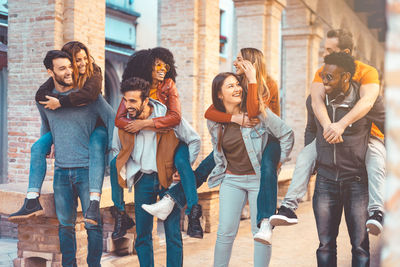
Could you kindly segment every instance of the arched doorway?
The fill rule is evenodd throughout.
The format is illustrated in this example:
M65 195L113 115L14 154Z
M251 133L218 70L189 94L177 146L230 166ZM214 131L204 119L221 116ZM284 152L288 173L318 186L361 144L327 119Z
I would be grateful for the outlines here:
M106 71L105 72L105 98L109 104L113 107L114 110L117 110L118 107L120 102L121 96L120 91L119 93L120 80L116 71L114 67L110 61L106 60L105 67Z

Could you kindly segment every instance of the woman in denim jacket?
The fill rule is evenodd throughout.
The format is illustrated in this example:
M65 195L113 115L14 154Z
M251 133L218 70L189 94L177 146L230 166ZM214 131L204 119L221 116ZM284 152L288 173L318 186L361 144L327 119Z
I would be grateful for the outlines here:
M258 231L257 224L257 198L260 180L260 164L263 152L268 140L268 135L272 135L280 141L281 151L280 163L286 162L294 142L294 135L292 130L277 116L266 107L265 113L258 116L260 123L252 128L245 128L233 123L222 124L208 120L207 124L211 135L216 166L209 177L208 184L210 188L220 185L220 210L216 244L214 254L214 266L228 266L233 243L239 226L242 208L248 200L250 205L251 221L253 235ZM217 75L214 79L212 85L212 92L213 104L218 110L234 115L246 113L245 100L242 104L242 89L237 75L228 72ZM271 246L255 241L254 246L254 266L268 266L271 253Z

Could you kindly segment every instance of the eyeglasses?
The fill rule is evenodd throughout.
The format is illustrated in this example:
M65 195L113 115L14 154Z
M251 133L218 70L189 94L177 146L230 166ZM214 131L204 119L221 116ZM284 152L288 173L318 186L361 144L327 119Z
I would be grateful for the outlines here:
M326 80L325 79L329 82L333 80L334 79L333 75L329 74L324 75L324 73L323 75L321 71L319 74L319 75L322 80Z
M158 63L154 65L154 67L156 71L161 71L159 70L165 69L167 73L170 69L170 66L168 64Z

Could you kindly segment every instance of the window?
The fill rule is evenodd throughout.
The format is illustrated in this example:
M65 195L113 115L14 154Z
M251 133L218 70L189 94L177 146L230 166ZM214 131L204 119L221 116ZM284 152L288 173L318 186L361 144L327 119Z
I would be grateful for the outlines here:
M228 40L227 41L226 32L226 15L224 10L220 10L220 48L219 50L220 54L225 54L226 52L226 44Z

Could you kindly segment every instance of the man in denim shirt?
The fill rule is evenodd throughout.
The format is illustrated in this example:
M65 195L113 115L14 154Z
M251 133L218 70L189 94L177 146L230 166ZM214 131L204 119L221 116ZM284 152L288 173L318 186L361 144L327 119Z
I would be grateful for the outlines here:
M313 202L313 206L320 243L317 253L318 266L337 266L336 249L336 240L342 215L344 209L346 221L352 247L352 266L369 266L369 243L368 236L365 226L368 216L367 208L368 202L368 185L365 159L372 122L376 124L382 132L385 116L382 98L378 97L373 107L366 116L346 128L343 134L343 143L335 144L329 144L323 136L323 129L312 112L311 99L307 100L308 119L306 131L309 140L316 132L317 158L317 177ZM321 74L327 96L326 101L328 113L332 122L338 121L352 109L359 99L359 85L351 81L355 70L354 58L345 53L332 53L324 58L325 65Z

